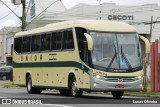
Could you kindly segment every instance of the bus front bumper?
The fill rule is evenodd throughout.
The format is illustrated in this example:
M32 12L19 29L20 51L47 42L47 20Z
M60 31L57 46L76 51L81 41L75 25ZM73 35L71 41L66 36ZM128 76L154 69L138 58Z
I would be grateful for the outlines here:
M91 81L90 88L91 86L91 91L139 91L143 90L143 78L130 82L122 82L124 81L118 82L111 82L100 79L97 78L92 75L91 77Z

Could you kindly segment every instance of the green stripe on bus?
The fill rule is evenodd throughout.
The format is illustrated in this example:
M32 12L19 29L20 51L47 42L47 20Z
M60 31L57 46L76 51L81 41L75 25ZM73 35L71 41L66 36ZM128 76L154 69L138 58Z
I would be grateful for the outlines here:
M69 61L55 62L37 62L23 63L17 63L13 61L13 68L21 68L36 67L75 67L80 69L87 73L88 73L89 69L89 68L84 65L81 64L81 63L73 61Z

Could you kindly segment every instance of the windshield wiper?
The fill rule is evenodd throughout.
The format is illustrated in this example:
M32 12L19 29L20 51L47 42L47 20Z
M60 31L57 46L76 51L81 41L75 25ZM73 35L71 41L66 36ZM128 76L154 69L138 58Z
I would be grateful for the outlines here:
M121 54L125 61L129 69L132 70L132 67L128 60L123 52L122 47L122 43L121 45Z
M107 68L108 70L110 68L115 58L116 58L116 62L117 60L117 55L116 46L114 44L115 52L115 53L112 59Z

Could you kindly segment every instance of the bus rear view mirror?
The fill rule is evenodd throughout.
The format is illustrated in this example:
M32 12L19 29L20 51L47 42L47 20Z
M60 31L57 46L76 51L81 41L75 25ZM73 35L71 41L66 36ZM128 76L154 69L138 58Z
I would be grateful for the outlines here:
M140 38L145 44L145 52L146 54L150 53L150 43L148 39L142 36L140 36Z
M86 36L88 46L88 50L92 51L93 49L93 40L91 36L89 34L85 33L84 32L85 38Z

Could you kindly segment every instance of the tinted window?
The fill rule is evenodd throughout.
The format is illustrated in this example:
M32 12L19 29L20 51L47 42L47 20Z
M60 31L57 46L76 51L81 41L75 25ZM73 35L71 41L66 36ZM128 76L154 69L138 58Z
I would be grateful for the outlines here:
M42 34L41 37L41 51L45 51L50 50L50 44L51 38L51 34Z
M62 41L62 32L58 32L57 34L56 41L56 49L59 50L61 49Z
M72 31L64 31L63 34L63 49L73 49L74 47L74 43Z
M73 49L74 47L74 41L72 31L68 31L68 37L67 48L69 49Z
M85 32L86 34L86 29L81 28L77 28L75 29L76 31L77 41L78 45L79 53L81 60L85 62L86 64L90 63L88 61L88 52L86 38L84 35Z
M51 46L51 50L56 50L56 37L57 33L53 32L55 33L52 33Z
M22 42L23 40L22 45L22 52L30 52L30 38L32 37L23 37L23 38Z
M40 35L34 35L36 36L32 36L32 52L39 51L40 49Z
M21 53L22 41L22 37L18 38L15 38L14 41L14 49L17 53Z
M55 32L53 33L52 34L51 47L52 50L61 50L62 42L62 32Z
M67 49L67 41L68 35L67 31L63 31L63 44L62 48L65 49Z

